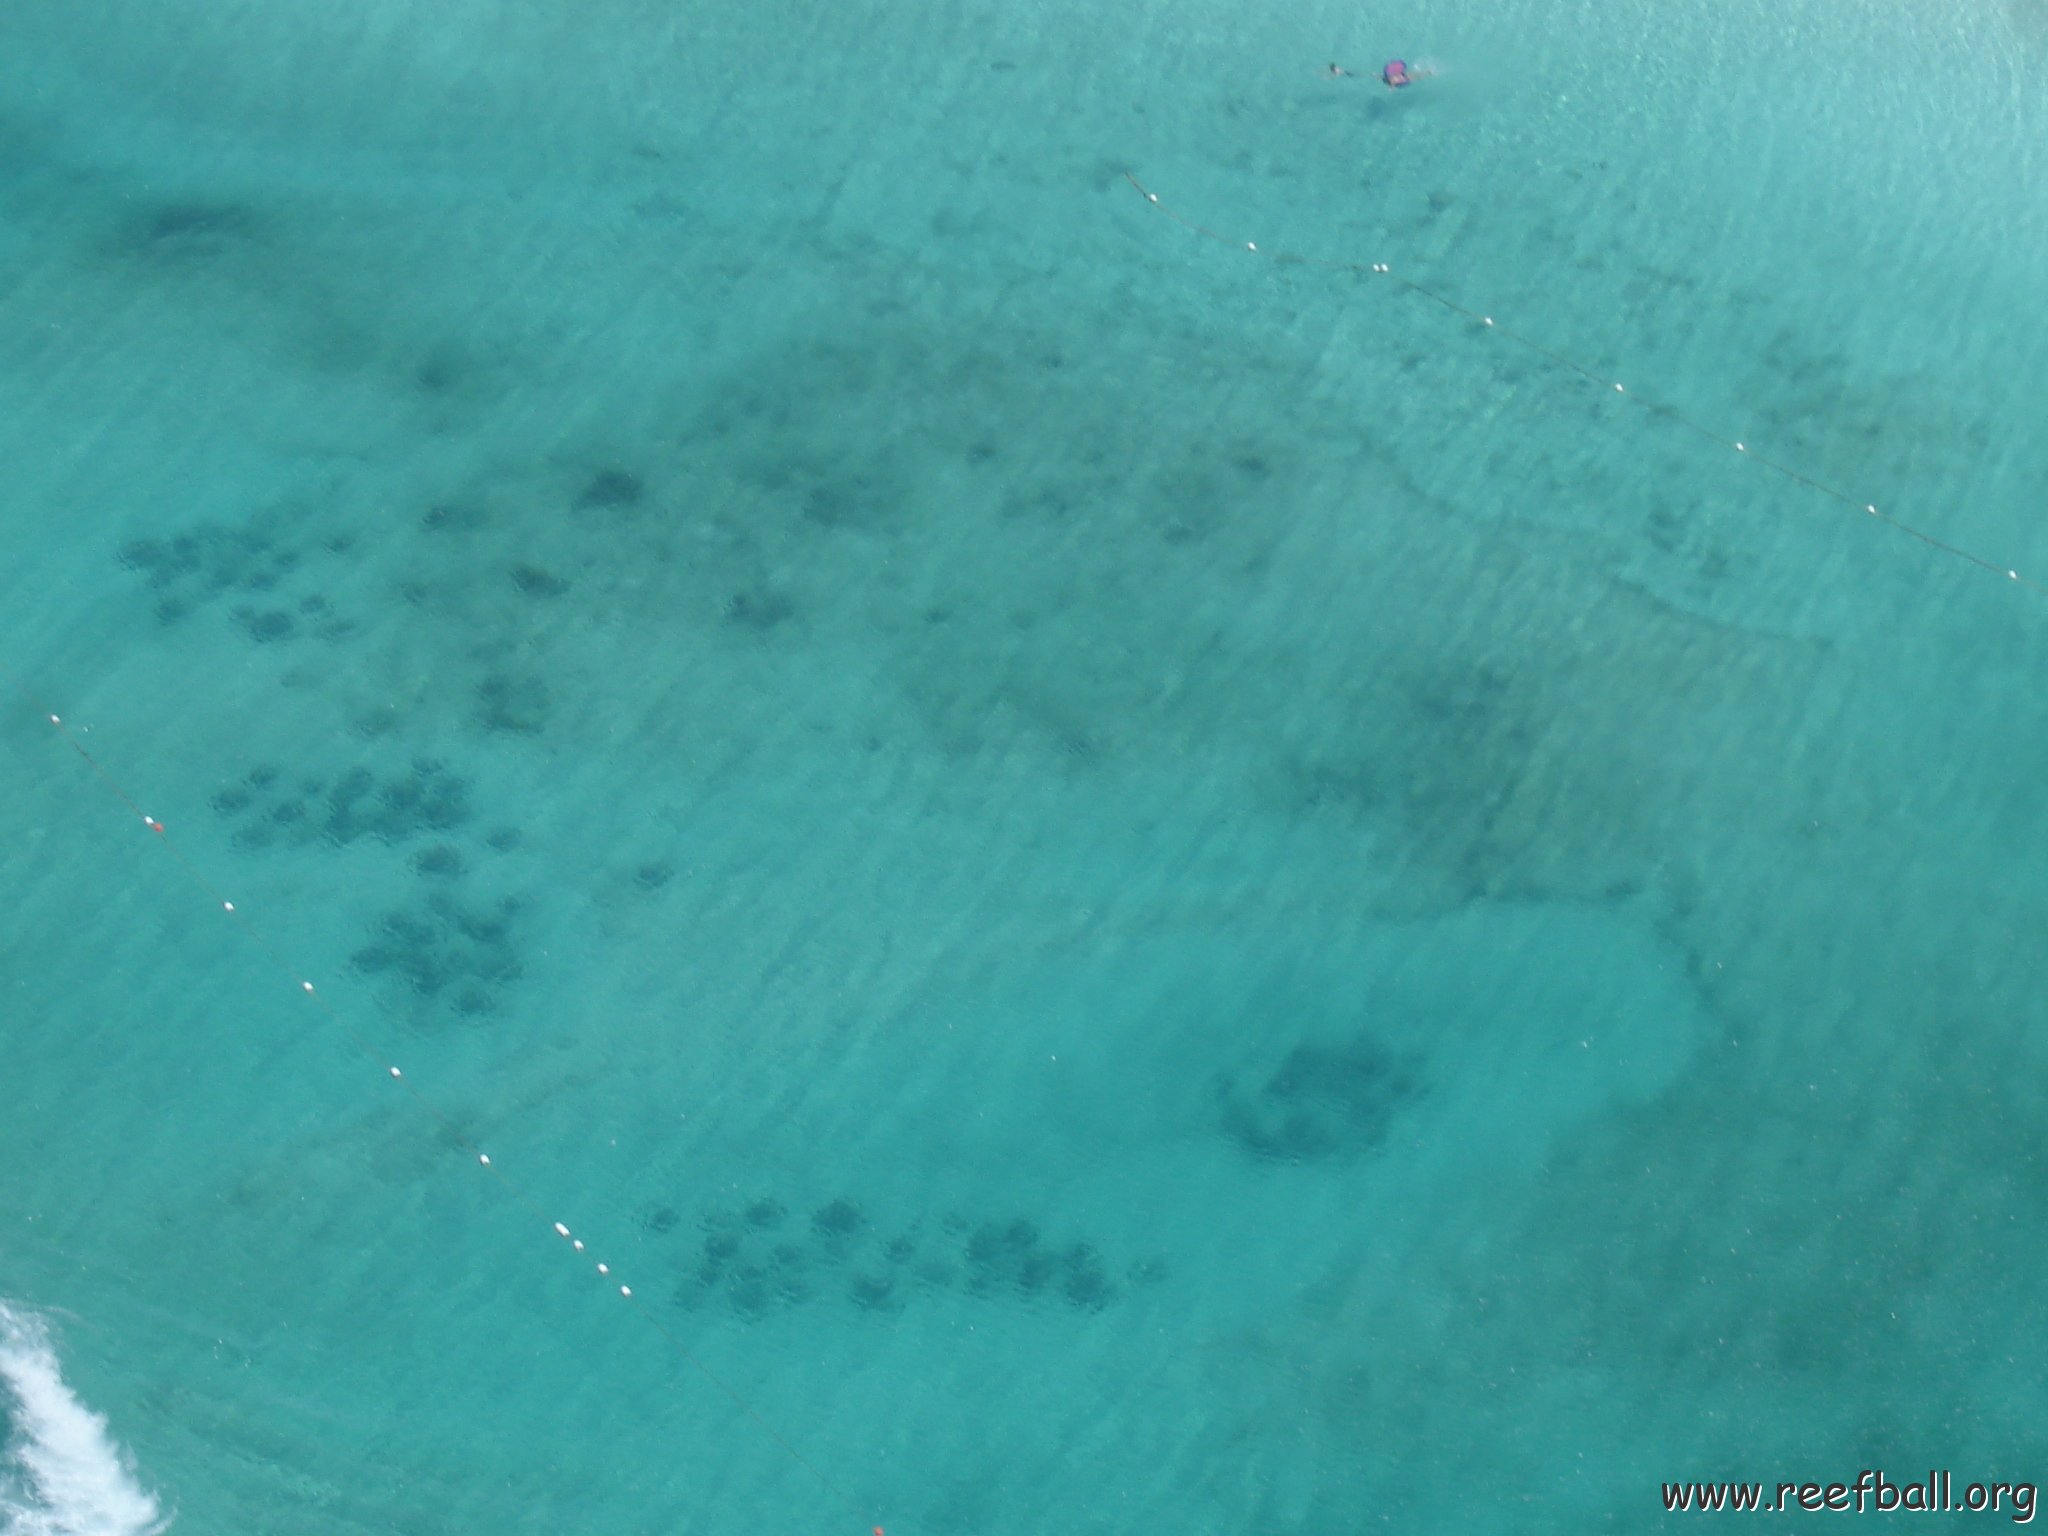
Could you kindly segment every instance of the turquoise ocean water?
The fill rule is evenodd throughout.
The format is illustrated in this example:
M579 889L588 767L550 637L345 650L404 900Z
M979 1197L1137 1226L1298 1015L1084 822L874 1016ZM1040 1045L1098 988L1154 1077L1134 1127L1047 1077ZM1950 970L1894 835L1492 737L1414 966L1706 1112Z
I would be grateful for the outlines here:
M2048 7L2040 0L1184 5L370 1L354 6L83 0L0 10L0 660L169 834L159 843L17 691L0 724L0 1363L6 1536L570 1532L1570 1532L1660 1529L1662 1480L2040 1475L2048 1457L2044 791L2048 599L1852 512L1392 286L1267 255L1381 263L1997 566L2048 576ZM1405 94L1317 73L1397 53L1441 71ZM238 902L282 970L213 908L186 865ZM1263 253L1193 236L1132 191L1128 170L1177 211ZM600 1278L547 1229L558 1216L613 1270ZM388 1060L449 1118L439 1125L383 1075ZM464 1137L538 1204L509 1200Z

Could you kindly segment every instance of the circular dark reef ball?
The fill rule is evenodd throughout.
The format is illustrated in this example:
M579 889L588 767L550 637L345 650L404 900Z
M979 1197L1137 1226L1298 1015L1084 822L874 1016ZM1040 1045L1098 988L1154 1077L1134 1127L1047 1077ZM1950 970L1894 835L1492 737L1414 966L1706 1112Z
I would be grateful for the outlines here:
M865 1223L858 1205L844 1198L833 1201L817 1210L812 1217L813 1228L819 1235L829 1238L847 1238L858 1232Z
M438 844L419 851L412 856L410 863L415 874L429 878L451 878L461 876L465 871L465 861L459 849L449 844Z
M849 1285L849 1295L856 1304L867 1310L885 1310L897 1305L896 1284L892 1274L874 1275L863 1274L854 1276Z

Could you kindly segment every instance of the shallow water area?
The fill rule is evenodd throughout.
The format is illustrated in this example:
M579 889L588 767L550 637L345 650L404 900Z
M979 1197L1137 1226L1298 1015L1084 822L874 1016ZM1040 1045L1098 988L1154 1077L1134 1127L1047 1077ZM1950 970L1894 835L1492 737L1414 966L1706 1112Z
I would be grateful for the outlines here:
M0 1028L0 1362L30 1358L107 1503L69 1528L11 1448L0 1532L674 1530L786 1525L934 1533L1651 1527L1665 1480L1804 1474L2026 1478L2039 1448L2039 968L2042 733L2024 703L2046 629L2041 497L2047 37L2028 0L1886 8L1413 4L1396 11L781 4L696 16L626 0L570 8L384 3L342 11L92 2L0 17L0 458L12 471L0 603L0 871L11 898ZM1398 54L1438 69L1406 92L1320 73Z

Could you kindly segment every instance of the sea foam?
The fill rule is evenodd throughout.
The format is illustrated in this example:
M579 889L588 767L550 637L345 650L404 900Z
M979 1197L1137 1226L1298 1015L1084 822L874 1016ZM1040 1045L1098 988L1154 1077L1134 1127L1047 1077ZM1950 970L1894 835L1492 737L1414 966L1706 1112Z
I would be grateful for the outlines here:
M35 1315L0 1301L0 1409L8 1435L0 1453L0 1536L148 1536L167 1527L156 1498L138 1483L130 1458L111 1440L105 1418L84 1406L64 1382L46 1328Z

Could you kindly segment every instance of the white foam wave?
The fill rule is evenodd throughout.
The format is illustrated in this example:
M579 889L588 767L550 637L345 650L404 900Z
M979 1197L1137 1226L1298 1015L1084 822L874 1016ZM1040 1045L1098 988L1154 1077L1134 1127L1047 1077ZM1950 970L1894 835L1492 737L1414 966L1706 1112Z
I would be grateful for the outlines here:
M11 1432L0 1460L0 1536L151 1536L167 1527L156 1498L139 1485L130 1459L110 1438L105 1418L84 1406L65 1383L41 1320L0 1300L0 1409Z

